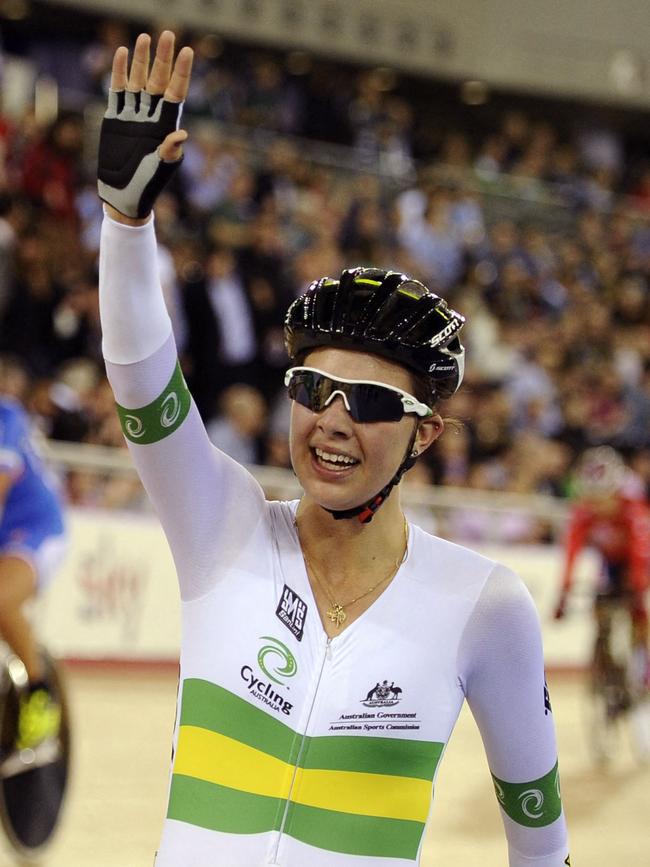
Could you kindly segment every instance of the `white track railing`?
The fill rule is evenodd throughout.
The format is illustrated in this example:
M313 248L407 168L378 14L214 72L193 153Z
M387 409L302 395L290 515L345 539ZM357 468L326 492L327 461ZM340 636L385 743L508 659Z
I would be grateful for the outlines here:
M407 507L428 509L438 516L459 510L485 513L486 519L497 521L503 515L515 515L547 523L554 532L558 531L565 521L568 507L565 500L551 496L428 485L413 485L406 483L402 485L402 500ZM129 452L123 449L83 444L48 441L45 445L45 455L47 460L60 471L75 470L107 475L127 473L134 474L135 470ZM291 470L264 466L248 467L269 497L277 499L290 499L300 495L300 487Z

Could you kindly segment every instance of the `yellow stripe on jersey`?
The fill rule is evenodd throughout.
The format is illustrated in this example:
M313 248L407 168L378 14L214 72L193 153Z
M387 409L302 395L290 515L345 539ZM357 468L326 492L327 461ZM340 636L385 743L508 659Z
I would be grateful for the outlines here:
M174 774L179 774L255 795L286 799L291 795L292 802L306 806L360 815L424 822L428 814L432 790L431 781L393 775L336 770L305 769L299 768L226 736L193 726L182 725L179 730L179 738L174 767Z
M298 768L295 785L291 800L302 805L361 815L402 819L425 822L428 814L433 786L429 781L394 776L341 771L307 770Z
M179 730L178 745L173 770L173 774L180 774L255 794L271 797L286 798L294 771L290 765L279 759L220 734L196 727L182 725Z

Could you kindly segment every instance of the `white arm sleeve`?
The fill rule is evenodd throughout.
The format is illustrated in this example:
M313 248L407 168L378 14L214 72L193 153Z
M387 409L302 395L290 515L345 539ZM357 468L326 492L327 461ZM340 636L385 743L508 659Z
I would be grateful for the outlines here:
M172 331L171 321L166 308L158 276L158 254L153 218L143 226L133 227L119 223L105 216L102 224L99 261L100 309L103 336L102 347L105 360L120 364L130 364L148 357L163 344Z
M211 445L196 407L192 401L184 421L170 433L149 444L139 444L127 441L141 480L158 514L174 557L183 599L192 599L208 592L221 571L218 567L241 559L241 553L264 514L264 495L256 481L244 468ZM151 224L134 229L106 219L102 236L100 279L100 307L107 372L117 403L128 410L146 407L158 398L170 381L177 362L175 347L158 277L154 232Z
M504 567L498 565L490 575L465 630L459 649L459 668L468 703L479 728L500 806L508 843L510 867L562 867L569 863L566 824L559 797L556 737L549 696L546 688L540 625L532 598L518 576Z

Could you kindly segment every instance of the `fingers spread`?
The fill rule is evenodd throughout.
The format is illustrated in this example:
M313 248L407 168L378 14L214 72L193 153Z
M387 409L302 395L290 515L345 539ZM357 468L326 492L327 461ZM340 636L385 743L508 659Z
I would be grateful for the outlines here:
M164 30L159 38L153 63L149 73L151 37L145 33L139 34L134 47L130 70L128 60L128 49L124 47L118 48L114 55L111 79L111 89L137 92L144 90L153 95L162 95L171 102L184 101L188 93L193 60L193 50L187 46L181 49L174 64L174 52L175 36L170 30Z
M113 59L110 88L115 91L121 91L126 88L127 80L128 54L128 49L122 45L116 51Z
M165 30L160 35L157 46L156 53L151 71L146 87L147 91L152 94L163 94L169 84L172 71L175 37L171 31Z
M138 92L146 87L149 64L151 39L148 34L143 33L138 36L134 47L133 56L127 87L129 91Z
M165 99L174 102L181 102L187 97L190 81L193 58L193 53L192 49L186 46L179 53L175 63L169 84L165 90L164 95Z

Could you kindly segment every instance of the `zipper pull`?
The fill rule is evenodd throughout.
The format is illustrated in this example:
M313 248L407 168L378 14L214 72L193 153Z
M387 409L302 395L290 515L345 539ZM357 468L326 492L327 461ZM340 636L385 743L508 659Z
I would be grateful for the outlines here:
M330 662L332 658L331 643L332 639L329 637L327 638L326 647L326 657Z

